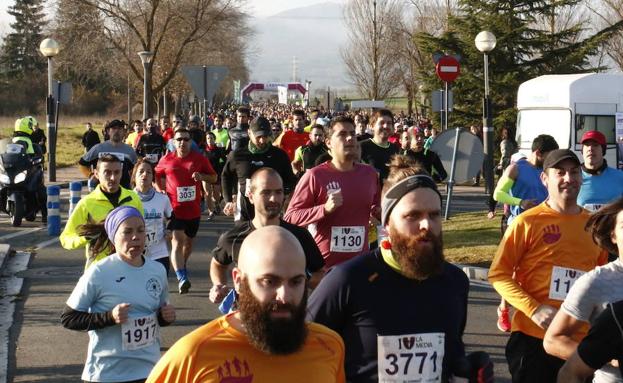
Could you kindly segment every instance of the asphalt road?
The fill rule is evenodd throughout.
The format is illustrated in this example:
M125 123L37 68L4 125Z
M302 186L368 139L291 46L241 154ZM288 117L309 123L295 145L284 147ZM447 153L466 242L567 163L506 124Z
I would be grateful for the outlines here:
M60 313L66 300L82 272L84 263L83 250L67 251L61 248L57 241L47 235L47 230L38 222L25 222L21 229L10 228L7 216L0 216L0 243L8 243L19 252L10 258L0 277L0 292L2 284L16 286L15 280L23 279L22 290L9 297L15 304L15 313L3 311L0 301L0 328L10 325L8 349L8 382L79 382L87 347L87 334L64 329L60 324ZM163 352L182 336L219 315L218 310L207 300L210 283L208 274L210 257L208 253L221 233L231 227L231 219L220 217L212 222L202 222L196 242L195 251L189 262L190 276L193 286L189 295L177 295L177 285L174 276L169 278L171 302L177 309L177 320L174 325L162 329ZM510 379L504 356L504 347L507 335L498 331L495 325L495 311L499 298L491 288L485 284L474 282L470 292L468 322L464 340L469 350L484 350L490 353L496 366L496 381L509 383ZM458 211L483 210L484 203L480 196L456 198L452 206Z

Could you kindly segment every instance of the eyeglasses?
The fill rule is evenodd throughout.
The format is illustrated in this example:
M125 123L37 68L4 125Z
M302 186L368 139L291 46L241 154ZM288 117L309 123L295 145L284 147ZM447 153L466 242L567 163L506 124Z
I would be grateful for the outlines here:
M180 142L186 142L190 141L190 138L184 137L179 137L174 139L177 141Z

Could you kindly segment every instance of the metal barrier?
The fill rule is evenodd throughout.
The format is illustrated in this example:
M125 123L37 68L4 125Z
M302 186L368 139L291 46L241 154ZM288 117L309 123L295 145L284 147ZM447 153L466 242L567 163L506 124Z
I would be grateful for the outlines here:
M59 236L61 231L60 204L60 186L47 186L47 199L48 221L47 226L49 236Z

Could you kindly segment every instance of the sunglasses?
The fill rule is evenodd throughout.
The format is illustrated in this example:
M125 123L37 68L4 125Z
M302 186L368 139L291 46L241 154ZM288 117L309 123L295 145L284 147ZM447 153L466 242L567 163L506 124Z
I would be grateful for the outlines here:
M190 138L183 137L179 137L179 138L174 139L179 142L186 142L190 141Z

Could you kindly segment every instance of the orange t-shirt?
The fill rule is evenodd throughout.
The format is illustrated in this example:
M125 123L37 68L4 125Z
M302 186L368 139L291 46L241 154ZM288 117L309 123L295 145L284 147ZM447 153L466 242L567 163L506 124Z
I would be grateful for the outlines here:
M512 319L512 331L520 331L528 335L543 339L545 331L530 319L533 314L540 305L544 304L559 308L572 285L581 274L607 262L607 252L599 248L593 241L590 233L583 229L590 215L585 209L579 214L569 215L556 212L544 202L539 205L519 215L508 228L498 248L488 275L489 280L501 296L517 309ZM586 334L587 327L573 337L579 340Z
M238 382L242 383L261 382L286 383L345 382L344 363L344 345L340 336L326 327L315 323L308 323L308 333L306 341L301 350L289 355L269 355L257 349L249 343L245 335L237 330L229 323L234 312L214 320L178 340L166 353L155 366L147 380L150 383L189 383L210 382L219 383Z
M282 135L280 140L278 146L288 154L289 160L293 162L296 149L301 146L305 145L309 139L309 133L298 133L294 131L285 131Z

